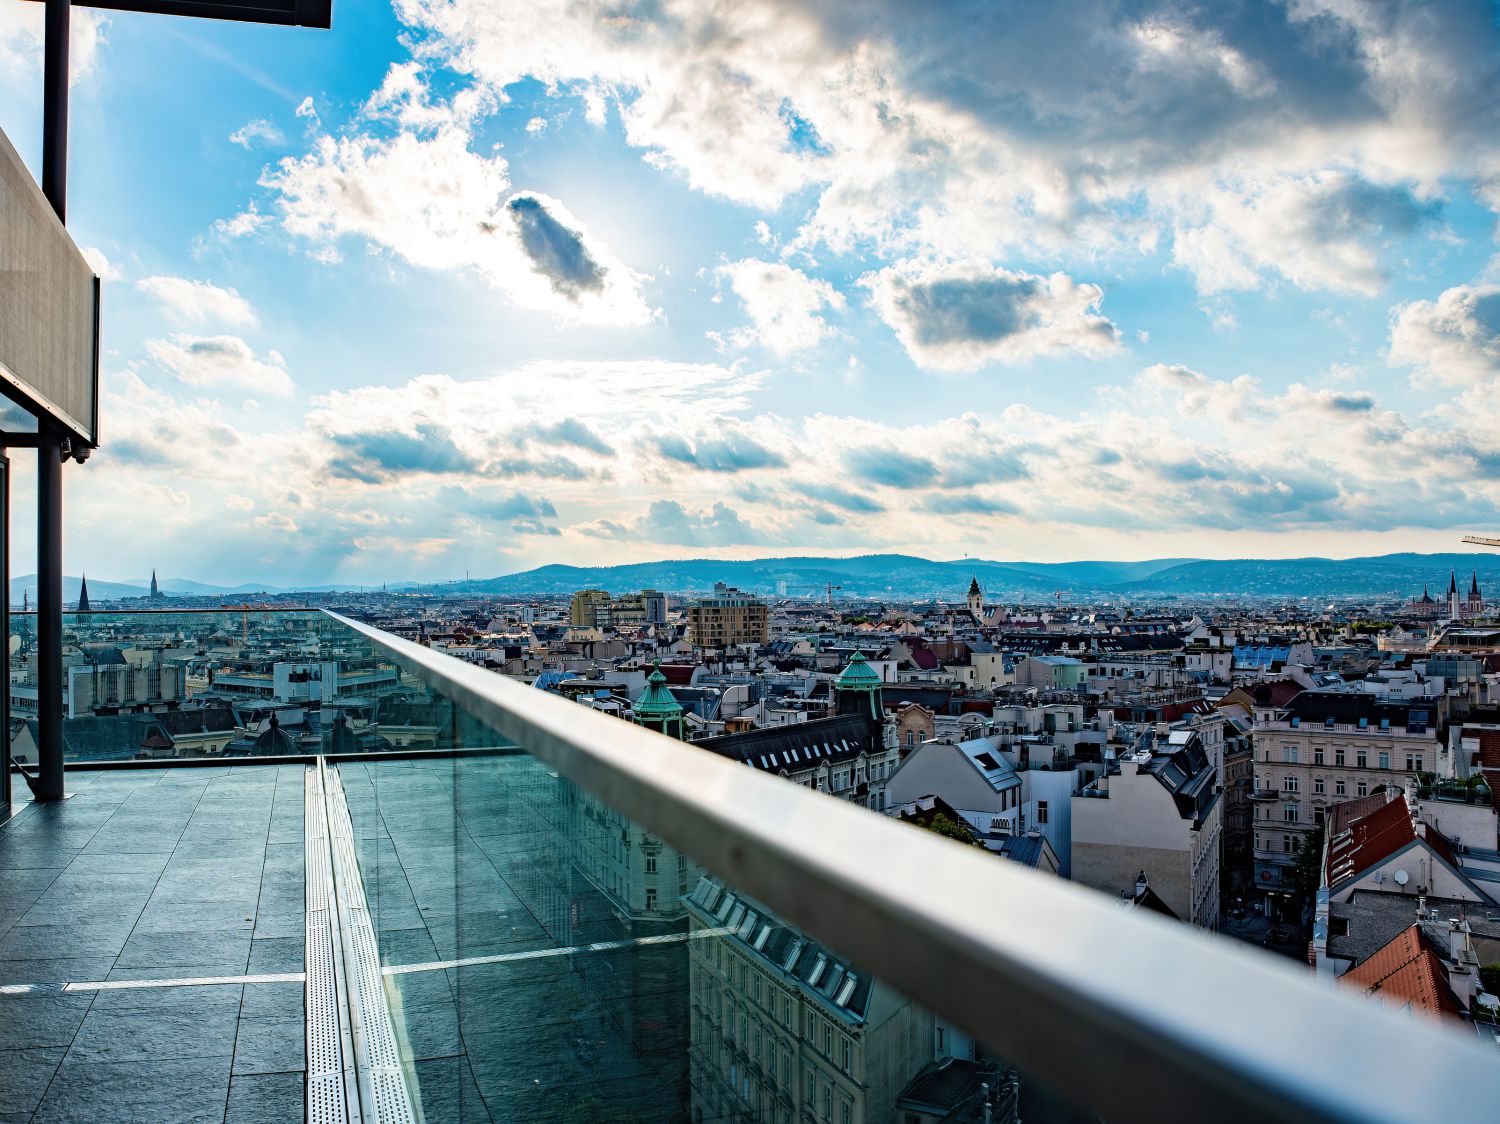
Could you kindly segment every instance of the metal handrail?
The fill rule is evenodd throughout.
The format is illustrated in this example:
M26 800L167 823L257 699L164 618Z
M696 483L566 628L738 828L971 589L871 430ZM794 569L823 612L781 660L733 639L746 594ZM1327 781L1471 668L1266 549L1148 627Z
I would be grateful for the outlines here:
M1398 1016L1360 997L1329 989L1287 962L1142 911L1123 912L1110 898L743 767L716 755L535 690L337 614L328 614L395 657L428 686L572 781L902 992L956 1023L1031 1077L1065 1092L1078 1104L1114 1122L1195 1122L1210 1114L1269 1122L1487 1121L1493 1108L1480 1102L1490 1075L1500 1075L1495 1056L1461 1033ZM1402 1078L1371 1079L1369 1059L1400 1057Z

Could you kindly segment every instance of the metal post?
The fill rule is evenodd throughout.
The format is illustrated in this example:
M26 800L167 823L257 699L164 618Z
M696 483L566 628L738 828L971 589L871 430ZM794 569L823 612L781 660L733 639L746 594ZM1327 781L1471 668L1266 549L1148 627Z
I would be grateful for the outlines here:
M58 800L64 797L62 720L62 467L64 439L60 429L45 418L38 418L37 542L38 776L35 793L38 800ZM69 69L70 0L45 0L44 33L44 99L42 189L60 221L66 222L67 144Z
M44 33L44 100L42 190L60 220L65 223L67 162L69 67L70 0L45 0Z
M37 673L38 695L37 706L39 775L36 790L37 800L61 800L64 795L63 739L62 640L63 587L62 576L62 466L65 439L60 429L48 419L39 419L37 501Z
M10 461L4 450L0 448L0 590L4 591L0 599L0 735L4 741L4 749L0 753L0 823L9 817L12 798L10 723L10 604L9 599L10 577L10 521L9 517L10 475Z

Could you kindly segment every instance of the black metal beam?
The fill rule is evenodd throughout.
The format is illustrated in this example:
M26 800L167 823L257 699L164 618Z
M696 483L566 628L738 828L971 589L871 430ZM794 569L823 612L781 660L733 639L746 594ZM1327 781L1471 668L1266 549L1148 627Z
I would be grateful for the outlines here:
M79 0L81 6L111 10L271 24L327 29L331 27L332 0L216 0Z
M45 418L39 422L37 498L37 706L39 775L36 790L37 800L59 800L64 796L63 689L62 645L63 618L63 557L62 468L66 439L61 429Z

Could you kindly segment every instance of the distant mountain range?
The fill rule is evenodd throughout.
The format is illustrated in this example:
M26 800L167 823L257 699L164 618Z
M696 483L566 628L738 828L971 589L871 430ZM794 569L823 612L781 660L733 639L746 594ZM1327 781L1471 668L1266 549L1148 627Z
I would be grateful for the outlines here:
M1136 562L1088 561L1057 563L1002 562L971 559L936 561L897 553L841 558L798 556L752 560L673 560L598 567L551 565L488 579L392 585L391 590L510 595L565 595L582 588L596 588L619 594L650 587L671 593L704 592L720 581L757 594L823 597L831 584L837 597L963 600L972 577L978 579L989 601L1047 600L1057 591L1067 596L1186 597L1231 596L1327 599L1419 596L1424 585L1436 599L1445 596L1450 573L1458 572L1461 588L1467 592L1470 573L1477 572L1482 591L1500 600L1500 554L1399 554L1345 559L1312 558L1215 560L1168 558ZM210 597L248 597L296 592L355 591L374 588L346 584L282 587L251 583L228 587L181 579L162 579L161 588L169 594ZM90 579L91 599L110 600L145 597L150 579L115 582ZM24 590L35 600L36 575L23 575L10 581L12 603L20 603ZM64 578L64 598L70 602L78 598L79 578Z
M1482 588L1500 597L1500 556L1485 554L1407 554L1345 559L1310 558L1211 560L1172 558L1133 562L1087 561L1061 563L1000 562L984 560L933 561L909 555L885 554L845 558L805 556L751 560L677 560L602 567L551 565L490 579L451 583L443 587L452 591L503 594L561 594L585 587L620 593L650 587L674 593L707 590L718 580L755 593L822 596L830 584L842 587L835 596L962 600L972 578L977 578L990 601L1046 599L1059 591L1068 595L1313 597L1418 596L1425 584L1435 598L1445 594L1450 572L1457 571L1467 592L1469 574L1476 569Z

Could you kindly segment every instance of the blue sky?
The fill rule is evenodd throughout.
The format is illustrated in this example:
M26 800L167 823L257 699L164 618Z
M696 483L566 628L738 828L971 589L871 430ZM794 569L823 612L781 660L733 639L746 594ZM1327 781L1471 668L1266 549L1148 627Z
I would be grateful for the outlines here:
M827 5L799 2L496 5L477 0L336 4L332 33L78 11L69 220L106 280L103 448L68 476L67 568L120 579L158 571L212 581L374 581L501 573L541 563L885 550L1004 559L1335 554L1454 549L1459 534L1500 524L1494 475L1499 367L1500 37L1492 4L1074 5ZM34 167L40 145L39 5L0 0L0 125ZM17 571L27 570L25 470L18 472Z

